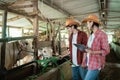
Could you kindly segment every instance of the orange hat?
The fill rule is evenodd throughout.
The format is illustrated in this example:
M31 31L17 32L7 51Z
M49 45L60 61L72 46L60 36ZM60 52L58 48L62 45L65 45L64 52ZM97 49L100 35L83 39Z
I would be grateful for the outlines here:
M95 22L99 24L101 24L101 23L96 15L92 14L90 15L82 21L82 23L86 23L87 21L91 21Z
M66 25L64 26L68 27L70 25L76 25L80 26L80 22L76 20L72 19L67 19L66 21Z

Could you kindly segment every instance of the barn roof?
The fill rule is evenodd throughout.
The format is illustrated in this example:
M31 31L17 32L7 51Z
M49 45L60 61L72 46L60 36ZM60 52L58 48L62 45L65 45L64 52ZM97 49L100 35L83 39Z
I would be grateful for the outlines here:
M39 29L41 30L45 30L46 24L46 23L48 20L48 18L51 21L61 22L59 23L63 24L65 23L65 19L72 16L73 17L81 21L84 18L89 14L95 14L99 16L99 18L103 24L104 28L111 29L113 29L120 28L120 15L119 17L120 9L120 4L119 6L120 0L38 0L38 4L38 12L35 12L34 9L35 3L33 2L37 1L37 0L1 0L0 3L0 25L2 25L2 18L3 10L7 9L9 12L7 21L7 25L11 26L18 27L32 28L32 24L33 20L32 18L33 18L35 14L38 14L39 18Z

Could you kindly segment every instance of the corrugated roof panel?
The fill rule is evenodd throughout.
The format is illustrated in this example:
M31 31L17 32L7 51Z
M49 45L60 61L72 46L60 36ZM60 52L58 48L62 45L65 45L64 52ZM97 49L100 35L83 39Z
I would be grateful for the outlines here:
M96 0L52 0L54 3L63 9L69 12L70 14L75 15L80 13L84 13L92 11L96 11L97 10L98 12L98 4Z
M109 3L108 11L108 15L107 18L108 16L107 20L107 24L109 28L120 28L120 3L119 5L120 1L120 0L110 0Z
M24 18L22 18L15 21L9 22L8 21L7 25L14 26L15 26L18 27L16 26L21 27L32 27L31 23L27 20Z
M63 18L67 16L58 11L50 7L43 3L39 1L39 3L38 7L41 12L45 17L50 18Z
M17 15L10 13L7 14L7 19L13 18L13 17L17 16Z
M120 16L120 13L118 12L109 12L108 16Z
M109 5L109 10L117 10L118 11L119 10L120 12L120 0L110 0L110 5L109 3L110 7Z
M98 8L93 5L89 5L91 6L82 7L84 8L79 8L72 10L71 9L71 13L73 13L75 15L82 13L86 13L98 11Z
M112 26L116 26L115 27L119 25L120 27L120 22L114 21L110 22L109 20L107 23L108 26L114 25Z

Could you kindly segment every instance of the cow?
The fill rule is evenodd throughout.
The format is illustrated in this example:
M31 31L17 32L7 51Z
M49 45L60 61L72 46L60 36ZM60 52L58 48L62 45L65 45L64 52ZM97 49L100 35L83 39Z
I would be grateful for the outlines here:
M38 50L38 56L40 60L47 59L52 57L53 52L52 48L48 47L43 47L43 48Z
M17 60L17 64L15 65L19 66L17 65L22 65L31 61L34 60L34 52L32 44L32 41L31 40L27 41L28 40L21 40L23 41L18 41L18 45L20 45L18 47L20 48L19 52L21 49L21 53L19 53L17 57L19 58L16 58L20 60Z
M42 49L38 49L38 56L40 63L39 61L39 65L45 67L45 64L50 65L52 65L51 61L50 63L46 63L46 61L44 60L50 61L47 59L49 59L54 56L52 56L53 52L53 51L51 47L43 47Z
M33 52L34 52L32 48L32 43L27 42L27 41L22 40L20 41L10 42L6 43L6 48L5 53L6 51L5 56L5 67L8 71L9 70L17 66L24 64L33 60L34 59ZM0 59L1 57L1 53L2 53L0 48ZM1 49L1 45L0 43L0 47Z

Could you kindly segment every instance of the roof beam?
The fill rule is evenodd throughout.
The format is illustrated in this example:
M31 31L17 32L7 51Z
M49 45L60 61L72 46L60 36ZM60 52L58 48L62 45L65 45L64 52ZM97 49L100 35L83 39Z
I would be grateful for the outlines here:
M15 21L24 17L20 16L15 16L15 17L8 19L7 18L7 22Z
M16 9L21 8L29 8L34 6L31 4L29 5L21 5L17 6L19 5L13 6L8 7L10 8L14 8L14 9L18 8Z
M10 6L16 6L17 5L25 3L25 1L28 1L28 0L18 0ZM30 1L30 0L29 1Z
M21 28L28 29L33 29L28 27L27 26L25 27L15 26L7 25L7 27L12 28L23 29ZM2 26L4 26L0 24L0 28Z
M15 17L8 19L7 18L7 22L9 22L17 20L23 18L23 16L15 16ZM2 25L2 22L0 22L0 25Z
M32 25L33 25L33 21L31 19L27 18L26 18L31 24Z
M69 17L70 15L71 17L71 14L65 10L61 9L60 7L53 3L52 2L52 6L50 0L38 0L40 1L47 5L60 12L64 14Z
M7 10L9 12L23 16L31 18L34 18L34 15L30 15L27 13L15 10L9 8L4 5L5 6L1 5L3 6L0 5L0 9L3 10Z

